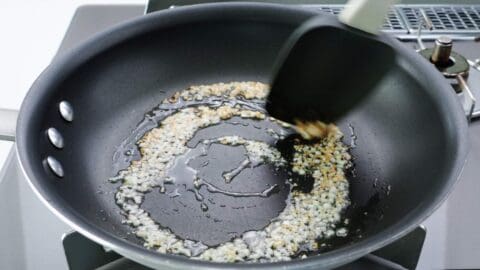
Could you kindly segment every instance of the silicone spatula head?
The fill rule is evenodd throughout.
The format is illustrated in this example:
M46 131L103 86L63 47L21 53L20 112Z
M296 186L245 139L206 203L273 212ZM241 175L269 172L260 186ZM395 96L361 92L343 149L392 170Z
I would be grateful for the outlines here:
M338 18L327 15L317 16L307 21L298 28L287 41L278 58L274 71L274 76L267 102L266 108L270 115L287 122L320 120L327 123L337 120L347 113L364 99L386 75L389 69L394 63L394 50L376 33L382 24L393 0L355 0L349 2Z

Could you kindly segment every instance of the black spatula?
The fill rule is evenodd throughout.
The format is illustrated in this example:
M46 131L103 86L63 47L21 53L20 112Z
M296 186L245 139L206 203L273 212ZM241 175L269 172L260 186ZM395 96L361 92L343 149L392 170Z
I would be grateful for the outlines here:
M332 16L324 15L313 18L300 26L291 36L280 54L274 69L274 77L270 94L267 100L267 110L272 116L290 123L318 120L328 123L337 120L348 112L371 92L377 84L386 74L394 61L394 51L381 37L376 35L393 0L350 0L338 19Z

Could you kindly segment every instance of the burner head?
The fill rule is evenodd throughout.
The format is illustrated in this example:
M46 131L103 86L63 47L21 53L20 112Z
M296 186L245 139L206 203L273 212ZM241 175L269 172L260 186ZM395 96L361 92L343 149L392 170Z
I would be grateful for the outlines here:
M437 66L443 67L447 67L451 65L452 64L450 59L453 43L452 45L452 40L448 37L444 36L440 36L435 42L435 44L431 57L431 62L435 64Z
M435 42L435 46L432 48L428 48L420 51L419 53L427 59L447 78L454 78L459 75L465 77L468 75L469 69L469 65L466 58L456 52L452 51L453 44L451 38L444 36L440 36Z

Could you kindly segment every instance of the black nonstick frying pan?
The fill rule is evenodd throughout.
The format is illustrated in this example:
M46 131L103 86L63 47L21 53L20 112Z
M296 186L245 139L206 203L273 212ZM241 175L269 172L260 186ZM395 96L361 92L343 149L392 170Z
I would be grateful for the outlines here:
M251 264L221 264L190 260L180 256L159 254L143 247L141 242L131 234L132 229L123 223L113 196L117 186L107 181L118 164L112 158L118 147L144 118L161 100L190 85L220 82L253 80L269 82L273 63L284 42L296 27L318 13L300 8L269 4L226 3L200 5L159 12L131 21L101 34L51 64L34 83L22 106L16 128L16 146L21 166L32 187L47 206L59 217L79 232L129 258L154 268L246 268L326 268L342 265L390 243L412 230L439 206L448 194L460 173L467 154L467 123L462 109L448 85L429 63L395 40L386 38L397 53L396 64L374 94L355 110L337 123L346 135L345 142L350 143L350 132L353 127L357 147L351 149L355 165L349 177L352 205L345 214L352 220L350 237L332 241L322 253L305 259L279 263ZM169 201L153 190L143 203L157 220L196 240L215 239L222 242L226 224L221 222L215 225L193 213L171 214L167 208ZM245 208L237 212L230 209L219 214L238 225L237 231L245 231L260 226L281 209L284 195L279 194L262 200L263 208ZM209 131L251 135L251 131L225 124L222 129ZM244 184L235 188L245 191L257 188L255 179L245 179ZM264 184L284 180L264 172ZM230 158L218 152L217 160ZM248 215L255 222L244 222Z

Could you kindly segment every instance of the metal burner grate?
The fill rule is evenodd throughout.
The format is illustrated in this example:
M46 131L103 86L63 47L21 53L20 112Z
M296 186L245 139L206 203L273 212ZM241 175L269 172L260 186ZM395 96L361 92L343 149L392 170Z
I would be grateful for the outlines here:
M418 28L419 22L419 18L421 18L420 10L423 9L427 17L431 20L433 27L432 32L451 33L451 32L460 33L458 32L468 33L472 32L475 33L480 32L480 5L475 5L471 6L465 5L456 5L446 6L442 5L434 6L420 6L414 5L410 6L407 5L403 6L397 6L397 10L401 15L407 27L410 32L414 31Z
M420 11L423 10L428 18L431 20L434 29L425 33L427 35L452 34L472 34L476 35L480 34L480 5L396 5L389 13L383 26L383 31L399 35L415 34L418 28L422 16ZM303 5L308 8L314 8L329 14L338 15L343 8L343 5L327 5Z

